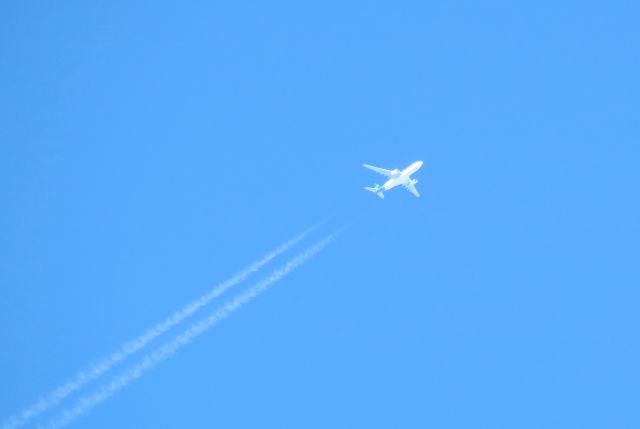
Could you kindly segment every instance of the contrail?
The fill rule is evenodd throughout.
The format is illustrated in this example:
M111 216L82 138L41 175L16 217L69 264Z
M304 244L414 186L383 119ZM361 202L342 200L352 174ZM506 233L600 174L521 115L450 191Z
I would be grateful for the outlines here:
M74 392L89 382L99 377L120 362L132 354L143 348L150 342L206 305L232 287L247 279L250 275L256 272L275 258L299 242L321 225L324 221L299 234L253 263L227 280L221 283L204 295L180 309L163 321L158 323L136 338L124 344L121 348L88 369L77 373L74 377L19 413L7 419L3 424L2 429L17 429L49 409L55 406Z
M319 252L336 238L345 229L343 228L328 236L292 259L281 267L249 289L226 303L217 310L204 319L190 327L167 344L148 354L136 365L130 370L99 389L96 393L87 396L79 400L76 405L62 412L60 416L52 420L45 426L40 426L39 429L58 429L67 425L80 416L86 413L163 361L170 357L186 345L190 343L196 338L265 291L273 284L279 281Z

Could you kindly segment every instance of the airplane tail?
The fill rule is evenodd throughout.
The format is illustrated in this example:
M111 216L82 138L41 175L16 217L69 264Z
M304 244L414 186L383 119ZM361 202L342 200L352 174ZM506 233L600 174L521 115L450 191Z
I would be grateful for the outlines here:
M382 188L378 185L373 186L375 187L365 187L365 189L371 192L375 193L382 199L384 199L384 195L382 191L381 190Z

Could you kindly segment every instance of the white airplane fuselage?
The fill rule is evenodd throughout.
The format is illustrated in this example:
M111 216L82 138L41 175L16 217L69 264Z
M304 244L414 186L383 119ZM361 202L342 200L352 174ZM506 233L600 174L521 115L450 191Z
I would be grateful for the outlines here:
M397 186L402 185L409 183L413 180L410 176L419 170L423 166L423 161L416 161L408 167L401 171L397 177L393 177L386 181L382 187L385 192Z
M384 199L384 193L389 190L401 185L416 197L421 196L415 186L418 182L418 180L412 178L411 175L417 172L423 165L423 161L416 161L408 167L401 171L398 169L390 170L363 163L363 167L387 177L387 181L382 186L377 184L372 187L364 187L367 191L372 192L382 199Z

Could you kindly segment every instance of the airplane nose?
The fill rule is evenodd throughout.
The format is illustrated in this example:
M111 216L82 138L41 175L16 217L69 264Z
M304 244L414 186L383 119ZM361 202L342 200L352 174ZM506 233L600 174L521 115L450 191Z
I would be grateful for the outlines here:
M423 161L418 161L415 163L419 166L417 167L422 167L423 163Z

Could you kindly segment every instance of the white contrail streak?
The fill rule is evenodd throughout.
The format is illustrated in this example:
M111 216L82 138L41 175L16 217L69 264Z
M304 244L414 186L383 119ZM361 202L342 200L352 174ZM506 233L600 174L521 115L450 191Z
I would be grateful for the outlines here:
M99 404L174 354L184 346L190 343L199 336L266 290L273 284L279 281L319 252L336 238L344 228L333 233L295 257L271 274L243 293L238 295L205 318L187 329L170 342L148 354L136 365L130 370L99 389L96 393L86 396L78 401L75 406L62 412L59 417L53 419L45 426L40 426L39 429L58 429L67 425L80 416L86 413Z
M17 429L49 409L55 406L74 392L89 382L96 379L129 356L143 348L150 342L206 305L232 287L247 279L252 274L256 272L275 258L299 242L319 226L323 222L310 228L282 244L278 248L259 259L229 279L221 283L194 301L186 305L163 321L158 323L138 337L124 344L121 348L88 369L77 373L74 377L19 413L7 419L3 424L2 429Z

